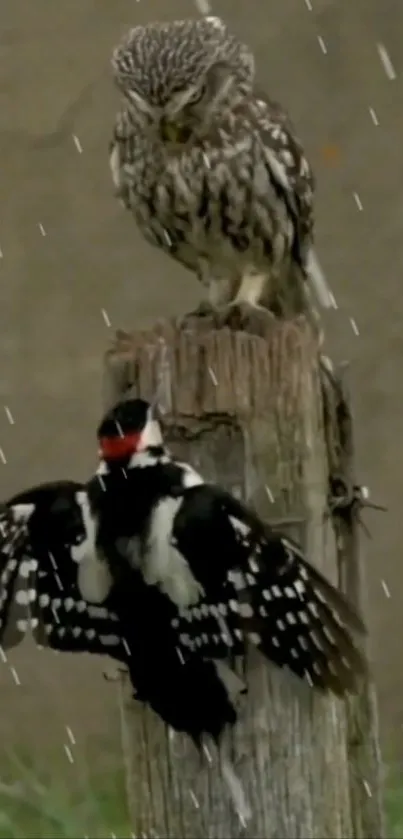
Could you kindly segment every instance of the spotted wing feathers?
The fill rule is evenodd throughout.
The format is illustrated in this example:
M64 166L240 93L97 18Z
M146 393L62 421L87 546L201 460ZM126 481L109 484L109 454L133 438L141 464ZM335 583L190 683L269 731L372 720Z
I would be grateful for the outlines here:
M237 558L238 564L228 568L222 585L213 597L205 596L195 605L183 610L175 621L182 643L193 651L218 657L240 652L249 644L256 646L265 657L279 666L287 668L310 684L320 689L342 695L355 689L358 679L367 669L365 657L353 639L353 632L365 632L362 621L340 592L306 561L298 545L289 539L265 526L239 502L226 495L220 494L221 514L231 521L237 551L231 551Z
M126 661L128 653L120 633L119 620L110 605L94 606L83 599L77 585L77 564L73 562L67 546L61 543L58 550L43 551L37 556L32 555L28 520L21 517L21 505L0 508L0 644L4 650L14 646L22 641L26 634L31 633L38 645L66 652L85 652L112 656L121 661Z
M3 649L7 649L17 645L25 634L25 630L20 623L22 606L21 602L26 600L30 584L30 579L33 569L29 560L24 557L28 541L27 521L16 515L3 504L0 509L0 643Z

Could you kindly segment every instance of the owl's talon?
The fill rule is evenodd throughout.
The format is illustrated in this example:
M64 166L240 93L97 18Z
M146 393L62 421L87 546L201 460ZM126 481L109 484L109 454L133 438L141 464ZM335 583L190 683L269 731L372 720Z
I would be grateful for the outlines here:
M233 303L221 310L216 318L220 327L226 326L233 330L241 331L245 331L261 337L265 337L270 329L276 316L269 310L261 306L257 306L244 302L239 303Z
M180 319L179 328L184 330L207 329L214 328L215 322L215 311L211 305L207 302L202 302L194 311L187 313L184 317Z
M210 316L214 313L214 309L211 304L207 301L202 301L199 305L194 311L190 313L190 316L202 318Z

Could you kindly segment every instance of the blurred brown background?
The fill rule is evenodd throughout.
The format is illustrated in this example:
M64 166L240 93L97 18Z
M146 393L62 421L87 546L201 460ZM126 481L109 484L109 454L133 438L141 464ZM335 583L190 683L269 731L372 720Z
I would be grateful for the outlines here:
M8 461L0 466L0 493L4 495L46 478L86 476L94 461L93 425L99 414L101 358L109 333L102 311L107 313L113 328L146 325L158 316L185 310L198 299L196 282L140 239L132 222L113 198L107 152L112 122L119 99L111 84L109 61L112 46L129 26L155 19L196 14L191 0L34 0L14 0L2 6L0 38L0 248L0 444ZM314 163L318 178L317 246L340 308L329 319L330 344L337 358L352 358L361 481L371 486L373 497L389 506L388 515L371 514L372 542L363 542L370 579L371 624L386 753L399 759L403 736L403 673L401 669L403 568L400 502L403 486L403 375L403 210L403 9L399 0L311 0L285 0L268 4L258 0L214 0L214 12L222 14L256 51L260 75L268 94L286 104ZM100 662L65 657L34 650L27 643L10 657L22 684L16 686L10 666L0 663L0 734L3 744L60 742L61 753L67 724L83 746L116 736L118 726L113 686L102 683ZM397 75L389 81L378 53L378 42L386 46ZM355 319L361 335L355 336L348 318ZM10 425L3 404L11 411L16 424ZM381 579L387 582L391 596L386 598Z

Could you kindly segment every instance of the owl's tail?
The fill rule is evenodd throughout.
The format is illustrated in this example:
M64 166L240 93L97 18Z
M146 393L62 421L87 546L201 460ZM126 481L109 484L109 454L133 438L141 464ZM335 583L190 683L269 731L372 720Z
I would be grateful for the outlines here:
M285 307L285 314L290 314L289 308L291 304L291 313L304 314L319 337L319 345L323 345L324 335L320 309L329 309L333 304L333 298L322 272L320 274L324 282L316 284L316 280L307 269L306 264L302 265L302 261L291 258L288 268L286 280L290 302L287 301L288 311Z
M313 247L311 247L308 252L305 266L306 278L315 294L318 303L325 309L336 308L335 299L331 291L319 262Z

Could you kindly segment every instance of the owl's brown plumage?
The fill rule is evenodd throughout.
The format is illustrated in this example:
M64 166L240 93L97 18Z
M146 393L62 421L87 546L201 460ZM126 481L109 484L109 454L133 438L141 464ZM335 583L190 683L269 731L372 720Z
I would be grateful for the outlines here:
M281 108L256 92L254 59L250 49L231 35L225 25L215 17L161 24L135 27L114 51L112 61L115 79L128 104L116 117L110 156L111 170L117 193L134 216L144 236L195 273L206 288L209 304L214 308L236 303L257 307L263 302L278 307L285 275L300 280L307 275L313 237L313 175L302 148Z

